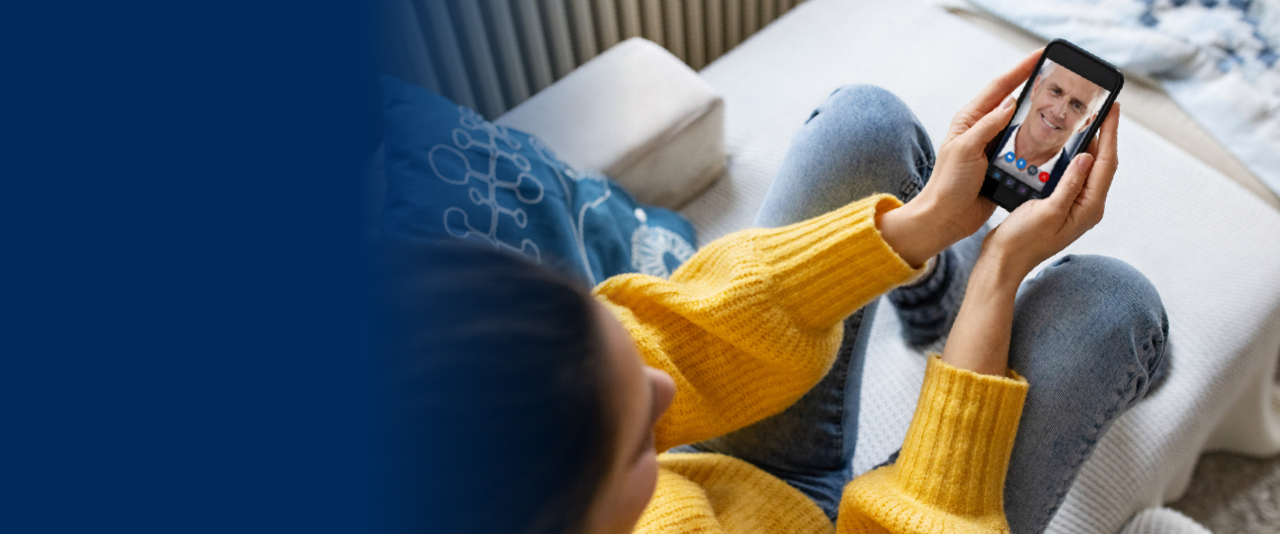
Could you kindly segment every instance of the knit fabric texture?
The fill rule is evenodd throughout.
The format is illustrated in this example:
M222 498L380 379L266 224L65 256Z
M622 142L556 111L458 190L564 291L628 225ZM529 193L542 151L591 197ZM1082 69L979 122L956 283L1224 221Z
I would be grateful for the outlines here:
M839 322L874 298L918 275L885 243L876 226L877 216L902 205L894 196L876 195L813 219L780 228L742 230L707 245L665 280L640 274L617 275L596 287L593 294L629 329L646 364L668 372L678 387L672 406L654 428L658 450L719 436L783 411L817 383L832 365L843 335ZM1002 499L1004 476L1028 384L1012 372L1005 377L986 376L950 367L935 355L930 358L919 403L898 462L854 479L846 488L838 522L838 532L1007 532ZM717 454L661 454L658 486L636 532L827 533L836 530L817 505L781 480L741 460Z

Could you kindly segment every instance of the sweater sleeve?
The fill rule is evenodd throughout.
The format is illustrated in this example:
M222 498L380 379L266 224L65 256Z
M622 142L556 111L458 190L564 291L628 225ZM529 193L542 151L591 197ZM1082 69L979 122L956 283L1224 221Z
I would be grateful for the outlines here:
M1024 379L1011 371L1004 377L982 375L947 365L936 354L930 356L919 401L900 454L895 464L877 469L856 478L846 486L840 507L837 530L839 534L872 533L1009 533L1003 507L1003 487L1028 385Z
M779 228L742 230L707 245L665 280L647 275L631 274L612 277L595 288L594 295L627 327L647 364L671 374L678 389L672 406L654 428L658 450L718 436L783 411L819 381L832 364L843 334L839 322L866 303L916 274L882 238L876 224L877 216L902 205L890 195L876 195L807 221Z

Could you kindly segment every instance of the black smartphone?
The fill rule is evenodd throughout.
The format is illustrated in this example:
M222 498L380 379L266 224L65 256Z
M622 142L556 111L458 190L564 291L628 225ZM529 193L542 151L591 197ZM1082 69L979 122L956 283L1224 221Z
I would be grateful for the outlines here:
M1011 212L1027 200L1048 197L1057 185L1070 162L1078 153L1086 150L1123 86L1123 74L1112 65L1067 41L1058 38L1047 45L1018 99L1017 108L1009 124L987 145L986 152L989 163L981 194Z

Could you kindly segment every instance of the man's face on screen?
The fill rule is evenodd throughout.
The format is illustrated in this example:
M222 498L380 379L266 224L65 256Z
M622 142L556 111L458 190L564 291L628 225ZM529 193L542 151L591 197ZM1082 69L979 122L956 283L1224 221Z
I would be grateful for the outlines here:
M1043 147L1062 147L1072 135L1082 132L1092 123L1092 104L1103 90L1083 77L1061 66L1055 66L1046 74L1042 74L1033 85L1030 101L1031 109L1023 125L1029 126L1028 133L1034 142Z

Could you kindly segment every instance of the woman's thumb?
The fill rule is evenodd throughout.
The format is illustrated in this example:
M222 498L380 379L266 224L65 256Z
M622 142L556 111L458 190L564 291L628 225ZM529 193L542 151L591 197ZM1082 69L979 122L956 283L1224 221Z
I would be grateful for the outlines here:
M1049 200L1057 209L1069 209L1073 204L1082 191L1094 162L1094 157L1086 152L1077 155L1070 163L1060 180Z
M1011 94L999 106L988 113L961 136L966 138L965 142L973 147L984 148L990 141L996 137L1009 122L1014 110L1015 97Z

